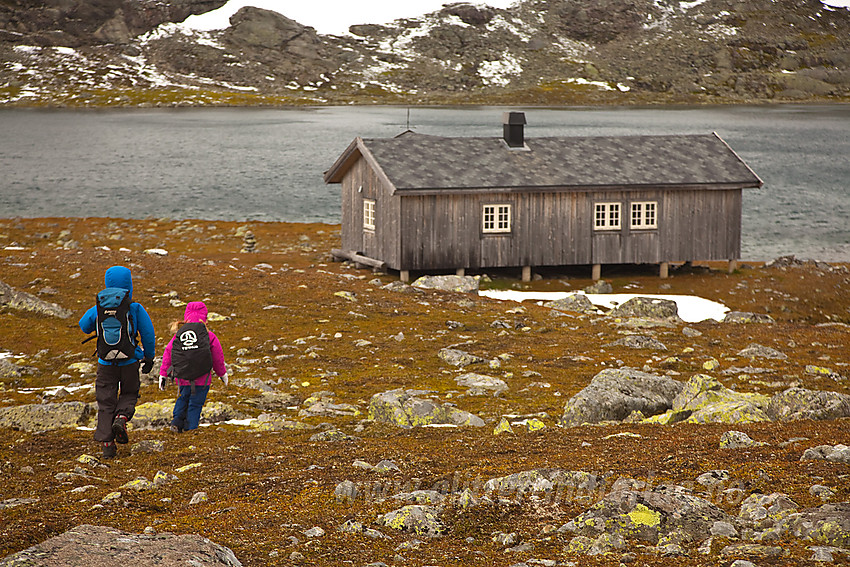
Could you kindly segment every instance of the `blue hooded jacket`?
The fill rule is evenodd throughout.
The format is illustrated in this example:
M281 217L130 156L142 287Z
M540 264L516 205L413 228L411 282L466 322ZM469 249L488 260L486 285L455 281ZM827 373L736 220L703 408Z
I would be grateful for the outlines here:
M122 366L134 363L144 358L154 359L155 353L155 334L152 320L142 305L133 301L130 306L130 313L136 335L132 338L136 344L135 358L123 361L117 365ZM104 279L106 287L115 287L127 290L132 301L132 272L124 266L113 266L106 271ZM94 332L97 327L97 307L93 306L83 315L79 322L80 329L87 334ZM113 364L115 363L99 359L100 364ZM138 342L139 335L141 339L141 347Z

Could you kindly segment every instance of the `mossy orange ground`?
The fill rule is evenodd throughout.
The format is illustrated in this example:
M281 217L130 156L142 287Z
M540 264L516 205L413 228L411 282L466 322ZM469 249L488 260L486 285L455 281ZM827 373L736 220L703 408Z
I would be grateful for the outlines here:
M565 402L603 368L624 365L678 372L680 380L702 371L702 363L713 357L725 368L752 364L735 353L755 342L787 353L788 360L751 362L770 371L750 377L719 376L727 387L770 394L793 385L850 393L847 381L805 373L805 365L819 365L849 376L850 276L843 270L820 270L813 266L765 269L753 262L729 274L719 266L699 266L664 280L640 266L602 272L616 292L692 294L723 303L734 310L770 313L776 325L691 324L703 335L690 339L677 328L653 331L669 350L665 354L606 346L628 330L596 317L556 316L532 303L518 305L453 293L400 294L379 288L395 278L332 262L328 251L338 245L338 226L311 224L249 223L257 241L257 253L241 253L240 222L96 219L0 219L0 280L29 293L54 289L41 297L75 311L67 321L4 309L0 313L0 349L24 356L33 373L5 381L0 404L39 403L38 395L18 393L21 387L40 387L81 381L68 364L94 360L75 323L102 286L103 270L117 263L133 269L136 300L145 305L156 326L158 354L168 339L167 324L182 315L182 308L169 305L171 291L184 301L202 300L229 320L211 324L224 346L227 363L241 366L228 390L216 383L209 397L255 415L260 412L245 402L257 392L238 386L239 378L259 377L302 401L318 390L333 391L335 402L357 405L364 414L371 395L397 387L421 389L489 421L483 428L405 430L364 421L364 417L303 417L311 425L331 424L359 440L335 443L308 440L317 430L259 434L242 426L217 426L178 436L165 431L131 431L131 443L144 439L165 441L164 452L131 455L125 446L107 468L84 467L97 479L56 480L55 474L74 471L80 454L99 454L89 431L64 430L33 434L0 428L0 463L4 479L3 498L37 498L38 502L0 510L0 558L86 522L139 532L149 525L160 531L200 534L232 549L244 565L290 565L289 554L298 550L307 565L398 563L397 552L411 565L506 565L530 558L580 561L582 565L618 565L620 556L592 558L565 555L567 536L552 531L587 508L592 495L465 510L450 504L442 515L448 532L412 550L395 551L409 536L375 524L376 517L404 504L395 500L336 502L333 488L346 479L376 494L410 488L480 488L486 479L540 467L584 470L611 479L626 476L662 483L690 483L705 470L727 469L743 493L784 491L802 507L822 504L807 491L813 483L837 489L834 501L848 501L850 466L798 459L806 447L849 442L850 421L717 425L556 427ZM453 382L456 371L438 360L438 349L452 345L488 359L510 353L499 369L474 369L506 379L511 389L500 397L468 396ZM512 272L493 273L494 286L559 291L589 286L589 268L546 272L547 278L523 285ZM124 505L96 506L107 493L136 478L195 462L203 465L178 475L180 480L151 492L123 492ZM538 432L493 436L493 426L505 415L540 416L548 427ZM722 539L708 556L663 559L634 544L640 564L716 565ZM745 450L719 450L719 437L733 427L768 445ZM498 532L514 532L534 546L530 552L508 553L491 539ZM380 540L336 531L349 518L390 535ZM383 475L351 466L358 459L372 463L392 458L402 471ZM812 555L804 542L788 541L791 556L764 564L801 564ZM173 397L146 382L140 403ZM715 495L714 503L737 514L737 502ZM199 489L208 492L209 502L191 506L188 502ZM317 525L327 534L311 540L301 533ZM83 390L61 399L92 402ZM657 355L676 355L680 361L664 365ZM167 257L142 253L149 248L165 248ZM333 294L340 290L354 293L356 302ZM509 323L509 331L490 326L496 319ZM82 494L70 490L87 483L96 486ZM78 248L63 249L59 241L76 240ZM288 419L299 419L297 410L282 410ZM608 437L625 430L641 437ZM372 346L356 347L357 339L370 340Z

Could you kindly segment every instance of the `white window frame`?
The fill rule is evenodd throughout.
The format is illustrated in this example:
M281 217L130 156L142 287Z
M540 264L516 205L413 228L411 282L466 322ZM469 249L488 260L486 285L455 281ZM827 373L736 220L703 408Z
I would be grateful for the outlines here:
M376 210L376 201L372 199L363 199L363 228L365 231L374 232L375 228Z
M500 204L484 204L482 210L482 232L486 234L506 234L511 232L512 228L512 204L498 203Z
M622 206L620 202L598 202L594 204L594 213L593 222L594 230L617 230L621 228Z
M636 201L631 203L630 210L630 228L638 230L655 229L658 227L658 207L656 201Z

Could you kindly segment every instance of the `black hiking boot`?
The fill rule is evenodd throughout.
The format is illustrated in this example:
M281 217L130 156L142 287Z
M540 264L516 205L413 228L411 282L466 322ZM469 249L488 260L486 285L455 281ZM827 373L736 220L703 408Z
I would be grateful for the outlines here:
M112 431L116 442L122 444L126 444L129 440L126 428L126 426L128 419L126 416L118 414L114 419L112 427Z
M116 457L117 453L117 444L114 441L110 442L102 442L102 455L103 459L112 459Z

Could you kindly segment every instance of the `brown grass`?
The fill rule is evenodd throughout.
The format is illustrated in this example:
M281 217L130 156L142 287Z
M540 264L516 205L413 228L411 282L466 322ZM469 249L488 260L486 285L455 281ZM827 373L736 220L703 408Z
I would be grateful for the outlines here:
M525 313L508 313L518 305L449 293L397 294L379 288L394 279L330 261L329 250L338 246L338 226L313 224L249 223L259 245L256 254L239 253L243 240L234 233L243 223L195 221L94 219L0 219L0 279L18 289L35 293L49 285L58 293L43 297L75 311L70 320L49 319L6 309L0 311L0 348L23 354L34 373L5 381L0 404L38 403L39 397L16 389L81 381L68 364L93 360L76 322L101 287L104 269L118 263L134 270L134 298L145 306L157 327L158 355L168 338L166 325L183 314L162 295L174 290L183 301L205 300L210 310L233 317L211 325L221 339L229 365L238 358L266 359L232 375L234 380L251 376L282 384L276 387L303 400L317 390L333 390L336 402L355 404L365 413L370 396L397 387L424 389L488 420L486 428L403 430L366 421L364 417L310 417L302 420L319 428L328 423L360 439L341 443L310 442L313 431L258 434L241 426L217 426L178 436L162 431L131 431L131 440L164 440L165 452L130 456L125 446L106 468L83 467L99 479L55 480L56 473L73 472L82 453L99 454L89 431L65 430L36 434L0 429L0 463L4 477L3 499L36 497L38 503L0 510L0 558L86 522L139 532L149 525L160 531L200 534L232 549L244 565L290 565L289 554L297 550L310 565L397 563L398 552L412 565L506 565L530 558L578 560L583 564L618 565L620 556L592 559L566 556L567 535L546 532L545 526L559 527L589 506L577 499L446 511L447 535L423 543L418 550L397 552L395 547L413 537L375 524L377 516L402 505L396 501L337 503L333 488L343 479L378 488L478 486L489 478L540 467L585 470L612 480L622 476L685 484L709 469L727 469L746 493L784 491L803 507L821 505L807 490L815 482L837 489L836 501L848 501L848 465L798 461L805 447L848 442L849 421L734 425L769 446L737 451L718 449L719 438L729 425L556 427L565 402L605 366L650 366L655 373L674 369L683 380L700 371L705 360L715 357L723 368L752 365L771 369L750 379L721 376L725 385L743 391L777 392L793 384L848 393L848 382L807 375L804 366L815 363L847 376L850 350L846 326L818 324L850 322L850 280L845 270L824 271L812 266L763 269L758 261L729 274L719 266L701 266L660 281L649 268L634 267L602 272L618 292L692 294L722 302L734 310L771 313L776 325L691 324L703 334L691 340L677 328L656 330L656 336L679 361L665 366L646 351L602 347L620 337L624 329L596 317L553 317L546 308L524 303ZM511 389L501 397L466 396L454 382L455 371L436 358L440 347L463 343L463 349L486 358L512 354L498 371L480 367L473 370L505 378ZM178 475L181 480L154 491L123 494L124 505L92 507L127 481L196 462L204 466ZM546 279L525 285L503 272L493 285L558 291L589 286L590 268L549 273ZM494 436L491 428L504 414L541 415L548 428L536 433ZM225 402L254 415L259 412L244 402L254 391L215 384L208 400ZM663 560L637 546L640 564L669 565L717 564L719 547L711 555ZM531 552L509 554L490 540L496 531L513 532L535 545ZM735 353L754 342L786 352L787 361L743 360ZM381 541L336 531L349 518L388 534ZM393 458L402 472L383 475L351 466L356 458L372 463ZM802 542L784 542L792 556L770 564L798 564L812 555ZM145 384L140 403L174 395ZM67 251L56 244L63 229L80 245ZM197 490L207 490L210 502L190 507L188 501ZM326 530L326 536L310 541L301 532L316 525ZM498 318L515 327L504 334L490 326ZM164 258L141 252L155 247L170 251ZM80 495L69 491L87 483L97 487ZM333 294L338 291L354 292L356 303ZM626 430L642 436L603 438ZM797 436L807 440L783 447L778 444ZM66 398L93 402L81 391ZM717 501L733 514L738 503ZM462 322L462 329L448 330L448 320ZM353 346L361 337L374 343L369 347ZM299 419L297 410L286 410L288 419ZM14 244L25 250L2 250Z

